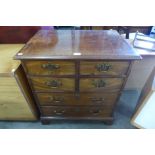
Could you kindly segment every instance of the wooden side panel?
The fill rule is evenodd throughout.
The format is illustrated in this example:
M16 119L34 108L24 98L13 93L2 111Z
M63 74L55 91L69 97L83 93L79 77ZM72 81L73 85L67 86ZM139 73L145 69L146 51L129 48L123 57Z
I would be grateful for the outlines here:
M0 44L0 76L11 76L11 73L13 69L17 69L20 64L20 61L16 61L12 59L15 54L20 50L21 50L24 45L25 44Z
M30 87L24 71L22 65L20 65L14 74L14 76L21 91L25 99L26 100L29 107L35 118L38 118L39 113L38 110L37 105L36 107L35 99L34 99L32 91Z
M3 95L1 93L5 93L7 95L8 92L12 93L13 92L19 92L19 89L17 84L14 78L15 77L0 77L0 91L0 95Z
M0 77L0 86L1 84L0 91L0 120L36 120L36 116L30 108L17 83L16 79L13 77ZM21 72L20 71L21 67L20 69L19 67L17 72ZM18 73L17 74L15 73L18 78Z

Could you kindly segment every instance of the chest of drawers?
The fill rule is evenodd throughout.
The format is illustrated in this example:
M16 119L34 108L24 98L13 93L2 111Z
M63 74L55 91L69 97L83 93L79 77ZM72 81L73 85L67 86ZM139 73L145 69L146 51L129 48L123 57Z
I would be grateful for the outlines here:
M35 34L20 52L15 55L15 59L21 60L23 66L41 114L41 120L43 124L48 123L53 119L81 119L85 120L89 119L94 120L102 120L106 123L112 123L114 118L113 114L114 108L122 90L131 68L132 61L140 59L140 57L125 40L123 40L116 31L108 30L110 31L90 30L87 31L83 30L61 30L53 31L42 30Z

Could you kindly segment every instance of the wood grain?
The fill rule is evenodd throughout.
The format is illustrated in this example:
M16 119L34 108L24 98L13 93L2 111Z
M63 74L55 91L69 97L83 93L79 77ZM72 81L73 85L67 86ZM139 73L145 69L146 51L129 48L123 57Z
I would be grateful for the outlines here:
M36 120L38 116L38 112L37 112L33 97L27 81L26 78L25 74L21 65L20 66L20 61L13 60L13 56L25 45L23 44L1 44L0 47L0 55L1 53L0 60L0 120Z
M99 107L101 106L97 107L95 106L89 107L91 106L87 107L82 107L84 106L80 107L81 106L74 107L76 106L72 107L71 106L69 107L65 107L49 106L43 106L45 107L41 107L41 109L43 116L51 116L56 117L54 116L61 117L89 117L87 116L92 117L110 117L111 115L112 110L111 110L110 106L105 106Z
M61 91L59 92L64 91L62 92L66 91L70 91L74 92L75 90L75 80L71 78L54 78L50 77L52 78L46 77L32 77L31 80L33 85L34 91L38 91L36 92L43 91L52 91L54 92L57 91L55 92L59 91L57 92ZM48 82L53 82L51 81L55 80L61 83L61 85L55 88L52 87L47 85Z
M20 62L18 61L13 60L13 56L25 45L23 44L0 44L0 76L12 76L12 73L11 73L13 69L16 69L20 64Z
M27 71L29 75L74 75L75 73L75 63L72 61L25 61L24 63L26 67ZM51 68L43 68L43 65L56 65L59 67L55 69Z
M80 64L80 74L85 75L102 75L121 76L126 75L128 67L129 67L129 62L125 61L81 61ZM96 69L97 65L110 65L110 69L109 69L106 71L100 71Z
M21 51L16 54L14 58L21 60L26 73L34 95L41 113L41 117L42 123L54 119L86 119L103 120L110 124L113 120L113 111L117 101L123 88L131 67L132 61L142 59L127 42L115 31L111 30L107 31L97 30L88 30L84 31L80 30L56 30L54 31L40 31L33 37L31 39ZM47 66L48 69L53 69L53 65L52 62L58 66L58 63L62 66L62 70L58 67L53 72L44 70ZM45 62L48 62L50 65L44 65L43 70L39 67ZM72 62L72 64L68 63Z
M104 92L102 91L107 92L116 92L120 91L122 85L124 80L123 78L81 78L80 83L80 91L83 92L102 92L100 91ZM93 85L94 81L97 82L101 80L103 80L105 82L105 86L101 87L96 87Z
M30 40L20 52L16 54L15 59L70 59L103 59L105 60L110 59L110 60L114 59L118 59L122 60L126 59L140 59L140 57L134 50L117 32L118 31L110 30L56 30L49 30L51 31L45 30L41 30L35 35Z
M36 119L38 119L39 115L39 112L35 102L35 100L33 96L32 91L30 88L29 84L24 71L22 65L20 65L16 71L14 73L14 78L15 78L18 85L24 97L26 102L27 102L28 106Z
M35 103L32 102L35 102L31 99L31 95L27 101L23 93L19 87L16 80L22 80L23 79L21 79L17 77L21 75L17 74L20 73L21 69L22 68L18 67L14 74L11 76L13 77L0 77L0 86L1 84L0 91L0 120L36 120L37 118L36 110L34 113L34 109L31 109L30 105ZM15 74L17 78L17 79L13 76ZM19 81L20 84L21 81ZM25 87L27 87L26 85Z
M39 102L41 106L70 106L68 105L73 106L79 105L84 106L101 105L109 104L112 105L114 104L116 99L118 95L117 93L111 93L107 94L99 93L85 93L79 94L81 95L77 97L75 94L59 93L37 93L36 95L38 98Z

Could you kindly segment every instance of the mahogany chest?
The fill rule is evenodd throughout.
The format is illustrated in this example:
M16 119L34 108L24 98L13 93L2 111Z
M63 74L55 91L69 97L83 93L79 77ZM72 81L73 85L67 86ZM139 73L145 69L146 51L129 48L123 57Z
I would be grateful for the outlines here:
M15 55L15 59L21 60L23 66L41 114L41 120L43 124L47 124L53 119L78 119L103 120L106 124L111 124L114 118L113 115L114 108L122 90L131 68L132 61L140 59L140 57L133 49L116 31L110 30L41 30L34 35L28 42L22 50Z

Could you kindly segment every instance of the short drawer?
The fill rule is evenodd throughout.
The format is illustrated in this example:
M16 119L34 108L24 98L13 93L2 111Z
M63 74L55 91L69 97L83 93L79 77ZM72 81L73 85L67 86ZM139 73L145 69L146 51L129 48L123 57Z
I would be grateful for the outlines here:
M77 96L73 94L55 93L36 93L36 97L37 96L40 103L40 105L45 106L59 106L57 105L64 106L73 106L80 105L87 106L104 105L108 104L109 105L113 105L117 99L118 93L105 93L107 94L101 93L84 93Z
M49 91L53 92L57 91L55 92L72 91L72 93L75 89L75 80L71 78L60 78L44 77L32 77L30 78L34 89L34 91L46 91L44 92Z
M42 116L60 117L107 117L111 116L112 110L113 109L109 106L101 106L95 107L97 106L87 107L88 106L83 107L79 106L75 107L74 105L74 107L70 106L66 107L52 106L43 106L45 107L41 107L41 112Z
M75 63L72 61L25 61L24 63L26 67L26 69L29 75L74 75L75 73Z
M121 89L124 79L125 78L81 78L80 81L80 91L83 92L83 91L86 92L97 92L101 91L112 92L117 92Z
M125 61L81 61L80 64L80 74L83 75L104 75L119 76L126 75L129 65L129 62Z

